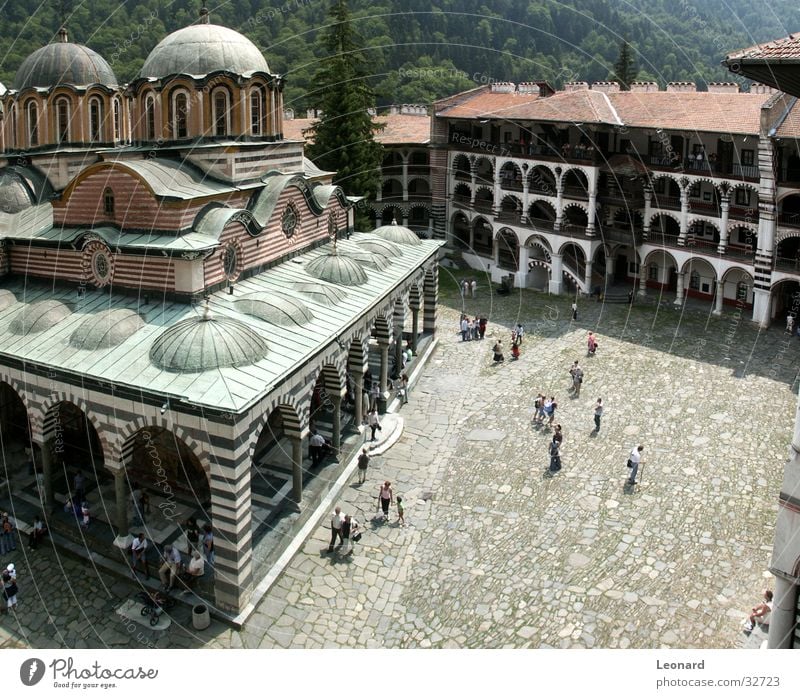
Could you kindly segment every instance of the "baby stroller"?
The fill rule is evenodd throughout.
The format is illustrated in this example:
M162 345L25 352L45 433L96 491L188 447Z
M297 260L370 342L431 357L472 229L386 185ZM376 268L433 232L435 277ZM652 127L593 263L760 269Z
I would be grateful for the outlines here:
M171 609L174 605L174 600L162 592L157 591L151 594L147 592L141 592L136 596L142 604L141 615L145 617L149 615L149 624L154 627L158 622L160 616L163 612Z

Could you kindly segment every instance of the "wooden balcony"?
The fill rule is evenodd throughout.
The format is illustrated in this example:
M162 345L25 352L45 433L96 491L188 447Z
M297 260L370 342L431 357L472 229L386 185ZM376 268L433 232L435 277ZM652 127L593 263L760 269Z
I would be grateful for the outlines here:
M680 197L676 197L656 194L653 198L653 209L681 210L681 202Z
M780 213L778 217L778 223L783 226L791 227L796 228L800 228L800 212L796 213L789 212L791 213Z
M786 272L800 274L800 258L796 257L791 258L783 257L775 257L773 264L773 269Z

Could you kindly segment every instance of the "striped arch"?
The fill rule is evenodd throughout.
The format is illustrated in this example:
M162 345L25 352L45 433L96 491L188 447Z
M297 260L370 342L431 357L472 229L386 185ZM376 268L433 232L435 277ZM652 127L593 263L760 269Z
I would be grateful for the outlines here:
M732 195L735 189L749 189L754 192L758 195L759 190L758 185L752 183L740 181L734 182L726 182L722 183L728 185L728 190Z
M683 274L690 273L694 271L704 271L716 281L718 277L717 271L711 263L706 258L697 256L690 256L684 263L679 272Z
M430 205L426 203L420 202L416 202L409 205L408 210L409 216L411 216L411 212L415 209L419 209L419 208L423 209L428 212L429 215L432 215Z
M363 374L366 369L367 363L367 346L368 340L361 335L356 335L350 340L348 349L347 362L348 370L352 373L359 373Z
M779 242L792 238L800 237L800 229L793 229L781 227L777 229L775 241L776 247ZM738 227L746 227L752 230L757 234L757 227L750 224L746 224L739 222L734 222L729 225L729 230Z
M673 219L680 227L680 222L681 224L679 213L661 210L660 211L652 214L648 222L651 227L655 220L662 216Z
M321 366L317 379L312 387L312 392L317 381L321 378L326 391L329 395L340 396L344 395L346 387L344 377L340 368L333 363L327 362Z
M577 172L583 175L586 178L587 186L590 179L589 174L586 168L581 166L573 165L567 166L569 167L564 167L561 173L560 178L560 182L563 184L569 172Z
M110 439L107 431L88 406L85 400L79 399L70 393L56 392L51 397L47 398L40 409L40 413L43 417L41 424L41 432L34 431L34 419L30 420L33 437L40 436L43 442L54 437L57 425L57 406L64 402L71 403L83 412L94 428L103 451L104 464L109 465L109 457L114 451L114 442Z
M307 419L301 420L301 412L297 409L294 397L287 397L286 399L276 398L263 413L258 428L253 429L248 445L248 461L252 463L255 456L255 450L262 432L268 425L269 419L276 410L281 416L285 435L290 438L302 439L308 434L309 430Z
M650 251L641 266L646 267L656 263L660 268L663 267L669 268L671 266L677 270L679 266L673 255L665 249L658 249Z
M758 225L754 223L749 223L735 220L728 223L728 234L739 228L745 228L753 233L757 238L758 232ZM776 232L776 244L783 239L790 237L800 237L800 229L795 231L783 228L782 230L783 234Z
M0 370L0 382L6 383L17 395L23 403L28 414L29 423L33 421L33 416L36 412L29 399L28 394L25 389L20 386L19 382L4 371Z
M425 196L430 195L431 188L428 179L415 174L414 178L409 178L408 184L408 188L409 196ZM423 184L427 192L412 192L412 184L415 182L419 182Z
M493 174L494 170L494 164L491 158L484 155L474 157L473 165L476 170L480 167L481 162L484 162L488 164Z
M740 283L744 282L748 286L752 288L754 284L754 278L750 271L744 267L735 265L728 268L723 274L721 280L724 283Z
M725 183L717 181L708 176L701 175L699 176L693 176L688 182L688 186L689 188L696 184L704 182L710 184L721 196L725 190Z
M391 315L387 316L383 314L379 314L374 321L375 335L379 343L389 344L392 337L392 324Z
M584 261L587 257L586 251L578 242L574 240L568 240L562 244L557 253L559 255L563 256L565 251L569 248L573 248L578 251L583 255Z
M136 435L146 428L161 428L172 434L191 450L210 480L210 455L204 445L185 432L181 427L171 423L165 418L153 418L139 417L126 424L118 431L119 441L119 448L114 451L115 467L123 467L129 462Z
M409 291L408 306L413 310L420 310L422 306L422 290L417 282L410 287Z
M451 167L454 172L465 172L466 174L470 173L472 163L466 155L462 153L457 153L453 156Z
M525 242L524 246L530 248L532 252L538 251L541 252L542 258L550 263L552 251L549 244L549 243L546 239L539 236L530 236Z
M691 228L692 225L696 223L703 223L712 226L719 232L719 220L711 217L705 216L700 216L696 215L689 218L687 222L687 228Z
M562 208L565 215L570 208L577 208L581 210L588 216L588 205L576 202L571 202Z
M664 178L672 180L677 186L680 190L684 190L684 184L682 181L682 177L678 176L673 173L665 171L653 171L649 173L649 178L651 182L655 182L656 180ZM658 197L658 194L654 195Z

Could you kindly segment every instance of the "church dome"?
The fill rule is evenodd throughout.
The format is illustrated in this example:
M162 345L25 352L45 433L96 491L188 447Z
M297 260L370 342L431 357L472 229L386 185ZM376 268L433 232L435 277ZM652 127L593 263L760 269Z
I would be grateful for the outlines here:
M388 240L379 237L369 236L359 236L356 241L359 246L371 252L377 253L389 258L402 256L402 250L399 246Z
M189 26L174 32L163 39L149 54L139 73L139 78L159 78L175 74L186 74L194 76L202 76L219 71L227 71L240 76L259 71L267 73L269 69L267 62L258 48L247 38L234 30L218 25L201 23Z
M63 28L59 33L60 41L45 46L36 50L25 59L17 71L12 85L16 90L21 91L29 87L48 88L63 84L78 86L87 86L96 83L111 86L119 85L117 79L110 65L102 56L85 46L68 42L66 32Z
M12 214L17 213L31 206L33 202L31 193L22 176L15 172L8 170L0 171L0 212Z
M71 335L69 341L70 346L80 349L93 350L112 347L120 344L144 326L144 321L135 311L127 309L114 309L97 313L86 318Z
M10 326L10 331L14 334L22 336L41 332L51 328L72 313L71 309L64 303L54 300L46 300L24 305L16 314Z
M341 288L318 283L312 283L298 282L293 285L294 289L311 300L325 306L332 307L337 305L347 298L347 295Z
M340 255L335 251L320 256L305 265L306 272L313 277L336 284L347 286L357 286L366 283L368 279L366 272L360 264L353 259Z
M380 271L386 269L390 264L388 258L381 253L373 252L355 245L345 247L343 244L341 253L354 260L366 267Z
M6 289L2 289L0 292L0 311L4 310L12 305L17 302L14 294L10 291Z
M416 245L422 244L420 240L414 232L408 228L397 224L395 221L390 224L378 227L371 234L394 243Z
M261 293L251 293L235 301L236 310L279 326L303 325L313 320L314 316L307 306L300 300L294 297L272 291Z
M202 317L183 320L163 332L154 342L150 351L151 362L164 370L183 373L193 373L228 367L238 367L253 364L265 357L267 353L267 345L259 335L242 323L228 318L213 318L207 313Z

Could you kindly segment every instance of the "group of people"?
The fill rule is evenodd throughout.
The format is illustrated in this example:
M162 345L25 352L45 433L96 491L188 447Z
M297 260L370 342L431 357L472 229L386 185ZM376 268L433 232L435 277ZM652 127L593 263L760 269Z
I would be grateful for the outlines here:
M488 322L488 318L481 318L477 316L472 321L466 314L462 314L459 327L463 341L469 341L473 340L484 339Z
M359 529L359 525L355 518L350 514L342 514L341 507L337 506L331 516L330 524L331 530L331 538L328 550L329 553L333 553L338 539L338 547L342 555L347 556L353 554L353 542L360 540L361 536Z
M474 278L471 279L463 279L460 283L460 290L463 298L469 297L476 298L477 282Z

